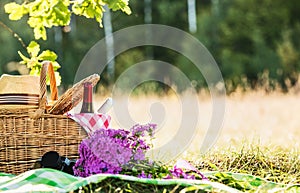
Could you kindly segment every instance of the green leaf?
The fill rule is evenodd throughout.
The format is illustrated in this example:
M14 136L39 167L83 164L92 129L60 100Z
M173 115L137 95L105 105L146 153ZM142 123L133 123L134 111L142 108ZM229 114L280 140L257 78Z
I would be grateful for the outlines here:
M19 55L23 61L19 62L22 64L26 64L31 60L25 56L19 51L18 52Z
M38 56L38 54L40 50L40 46L37 42L33 41L31 41L27 48L27 52L33 57L34 57Z
M7 13L11 13L16 9L19 7L17 6L21 6L20 5L14 2L10 3L9 3L4 6L5 12Z
M47 50L43 51L38 57L38 59L43 61L44 60L55 61L57 58L57 56L53 51Z
M53 21L53 25L63 26L68 25L69 25L71 16L71 13L69 9L68 8L69 4L61 1L59 1L53 8L52 17Z
M27 65L27 68L31 69L36 66L38 65L38 60L36 56L29 58L28 58L25 56L19 51L18 52L19 55L22 59L23 60L19 63Z
M61 85L61 79L62 79L59 73L60 72L55 72L56 85L59 86Z
M114 11L120 10L124 12L129 15L131 14L131 11L129 6L128 5L128 0L107 0L103 1L108 5L108 7Z
M56 7L53 10L53 25L60 26L69 25L70 21L70 19L71 13L68 11L63 11L60 9Z
M41 66L41 65L38 60L37 57L32 57L28 63L27 62L27 67L31 69L37 66Z
M55 71L61 67L59 63L55 61L52 62L53 66L53 67Z
M31 28L34 28L40 25L41 22L42 24L42 19L39 17L30 17L27 22Z
M42 26L38 26L34 28L34 35L35 39L40 39L42 38L43 40L47 40L46 30L44 26L40 25Z
M29 12L29 16L32 17L43 17L48 14L49 14L49 3L47 1L43 0L37 0L39 1L34 1L27 4L28 7L30 11Z
M39 76L40 74L40 72L41 68L37 67L35 67L31 69L30 74L30 75L34 75Z
M52 0L49 2L51 7L53 7L59 3L64 3L62 1L56 0Z
M27 14L28 12L23 5L20 5L14 2L10 3L9 3L4 6L5 12L8 13L9 13L9 19L12 20L18 20L22 18L24 14Z
M75 15L82 15L84 11L84 8L77 4L75 4L72 6L72 10Z
M43 22L42 17L30 17L27 22L28 23L30 27L34 29L34 35L35 39L41 39L46 40L47 38L46 34L46 30L43 24L45 24L45 22Z
M91 5L86 9L86 17L89 18L94 18L97 13L93 8Z
M129 15L132 13L130 7L128 6L124 6L126 7L122 8L122 11Z
M41 6L44 1L45 0L34 0L36 1L32 1L27 4L27 6L30 10L29 14L30 14L31 17L33 13L41 8Z

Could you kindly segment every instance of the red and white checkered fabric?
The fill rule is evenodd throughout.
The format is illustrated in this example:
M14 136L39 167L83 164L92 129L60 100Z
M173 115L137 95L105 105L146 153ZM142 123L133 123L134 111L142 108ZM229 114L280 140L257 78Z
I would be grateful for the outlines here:
M103 128L108 128L110 123L111 117L108 115L104 114L88 113L84 113L74 114L68 113L67 116L72 119L78 123L84 128L87 133L87 134L91 134L98 129Z

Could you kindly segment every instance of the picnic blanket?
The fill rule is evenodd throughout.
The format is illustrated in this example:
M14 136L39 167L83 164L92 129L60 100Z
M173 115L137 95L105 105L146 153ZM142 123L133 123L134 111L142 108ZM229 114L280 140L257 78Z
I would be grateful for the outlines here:
M99 174L91 176L86 178L76 177L56 170L43 168L43 169L30 170L17 176L9 174L4 173L0 173L0 191L7 192L70 192L75 190L81 187L91 183L98 183L108 178L117 178L121 180L133 181L143 183L159 185L172 185L179 184L186 187L197 186L197 190L206 190L204 191L216 190L226 192L239 192L238 190L217 182L213 182L206 180L169 179L153 179L139 178L131 176L122 175L104 174ZM293 192L300 192L300 184L292 185L286 185L278 184L261 179L250 175L244 174L236 174L228 173L238 179L247 179L253 187L253 188L263 190L281 191L291 190ZM215 172L208 172L203 174L207 176L215 175Z

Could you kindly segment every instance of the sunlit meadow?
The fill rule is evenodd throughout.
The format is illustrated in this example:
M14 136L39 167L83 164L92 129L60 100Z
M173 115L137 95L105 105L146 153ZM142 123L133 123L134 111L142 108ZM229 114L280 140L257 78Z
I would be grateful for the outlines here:
M236 93L226 97L226 110L224 118L223 125L216 142L213 148L234 146L238 147L246 141L256 144L278 146L287 148L291 147L296 148L300 146L299 137L300 139L300 122L299 118L300 100L300 93L295 93L283 94L278 92L266 94L265 92L256 91L245 94L241 93ZM161 145L167 141L172 139L176 132L179 128L182 117L187 118L194 116L193 114L181 116L181 107L180 96L173 94L166 96L157 96L153 95L147 96L128 96L129 104L128 109L133 120L139 123L146 123L152 120L150 110L152 104L161 103L164 108L166 116L160 125L158 125L159 129L156 135L155 146ZM210 96L206 94L198 94L199 108L198 122L197 129L197 133L188 148L188 152L198 153L205 135L210 122L212 109L212 102ZM111 127L115 128L122 127L112 109L109 113L112 117ZM105 100L105 96L98 95L95 100L95 106L99 106Z

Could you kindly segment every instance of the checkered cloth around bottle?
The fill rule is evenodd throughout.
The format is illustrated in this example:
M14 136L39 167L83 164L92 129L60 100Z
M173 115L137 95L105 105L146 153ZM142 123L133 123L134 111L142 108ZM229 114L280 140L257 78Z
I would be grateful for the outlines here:
M75 114L67 113L68 117L72 119L82 126L89 135L98 129L103 128L108 128L110 123L111 118L110 116L106 114L88 113L81 113Z

